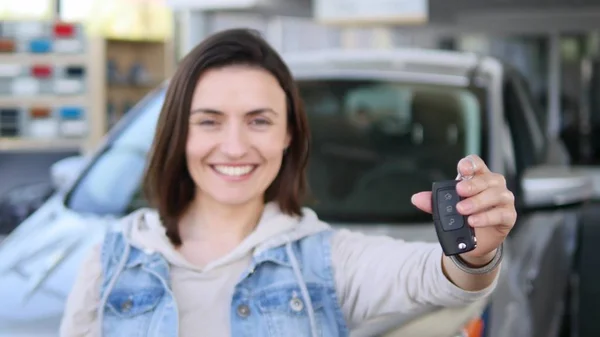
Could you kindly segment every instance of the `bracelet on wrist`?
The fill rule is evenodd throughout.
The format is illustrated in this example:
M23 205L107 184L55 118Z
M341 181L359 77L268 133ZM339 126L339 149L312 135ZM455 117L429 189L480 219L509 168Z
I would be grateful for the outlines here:
M450 256L450 258L457 267L462 271L469 274L481 275L489 273L496 269L502 260L503 256L503 243L497 248L496 253L491 261L485 265L478 267L473 267L468 264L464 259L457 255Z

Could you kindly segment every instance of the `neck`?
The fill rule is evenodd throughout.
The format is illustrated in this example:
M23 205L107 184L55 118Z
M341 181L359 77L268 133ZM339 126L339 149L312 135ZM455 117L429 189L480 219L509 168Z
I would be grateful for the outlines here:
M192 203L190 207L181 220L180 225L180 233L183 241L210 241L236 244L240 242L254 230L262 214L264 207L264 202L260 198L244 204L238 205L225 205L209 198L198 195Z

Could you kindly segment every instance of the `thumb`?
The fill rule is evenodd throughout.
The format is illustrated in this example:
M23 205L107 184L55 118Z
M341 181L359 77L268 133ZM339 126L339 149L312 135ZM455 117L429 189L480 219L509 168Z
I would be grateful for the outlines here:
M413 195L411 199L412 204L421 210L428 213L432 213L432 192L426 191L424 192L420 192Z

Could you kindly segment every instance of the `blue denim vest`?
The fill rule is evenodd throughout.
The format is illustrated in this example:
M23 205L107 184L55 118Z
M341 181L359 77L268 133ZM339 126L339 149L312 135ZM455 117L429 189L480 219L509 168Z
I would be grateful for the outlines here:
M235 288L230 310L232 336L290 337L295 336L310 337L349 336L348 330L337 298L331 263L331 230L327 230L284 245L269 249L254 255L251 265L241 276ZM119 336L138 337L175 337L179 335L177 304L170 287L169 264L159 253L147 253L128 244L123 234L119 232L109 232L104 239L101 256L103 272L101 291L101 303L98 314L103 337Z

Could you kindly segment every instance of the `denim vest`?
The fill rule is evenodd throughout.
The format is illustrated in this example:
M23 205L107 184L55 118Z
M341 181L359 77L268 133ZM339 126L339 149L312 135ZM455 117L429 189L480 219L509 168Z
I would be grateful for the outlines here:
M327 230L281 246L269 249L254 255L250 266L241 276L235 287L230 309L231 336L291 337L295 336L310 337L349 336L348 330L337 298L331 263L331 231ZM120 336L137 337L147 336L160 337L177 337L179 333L179 324L176 300L170 287L169 264L159 253L146 252L129 245L121 232L109 232L104 240L101 254L103 277L100 296L101 302L98 314L102 337ZM198 330L197 335L202 336L202 332Z

